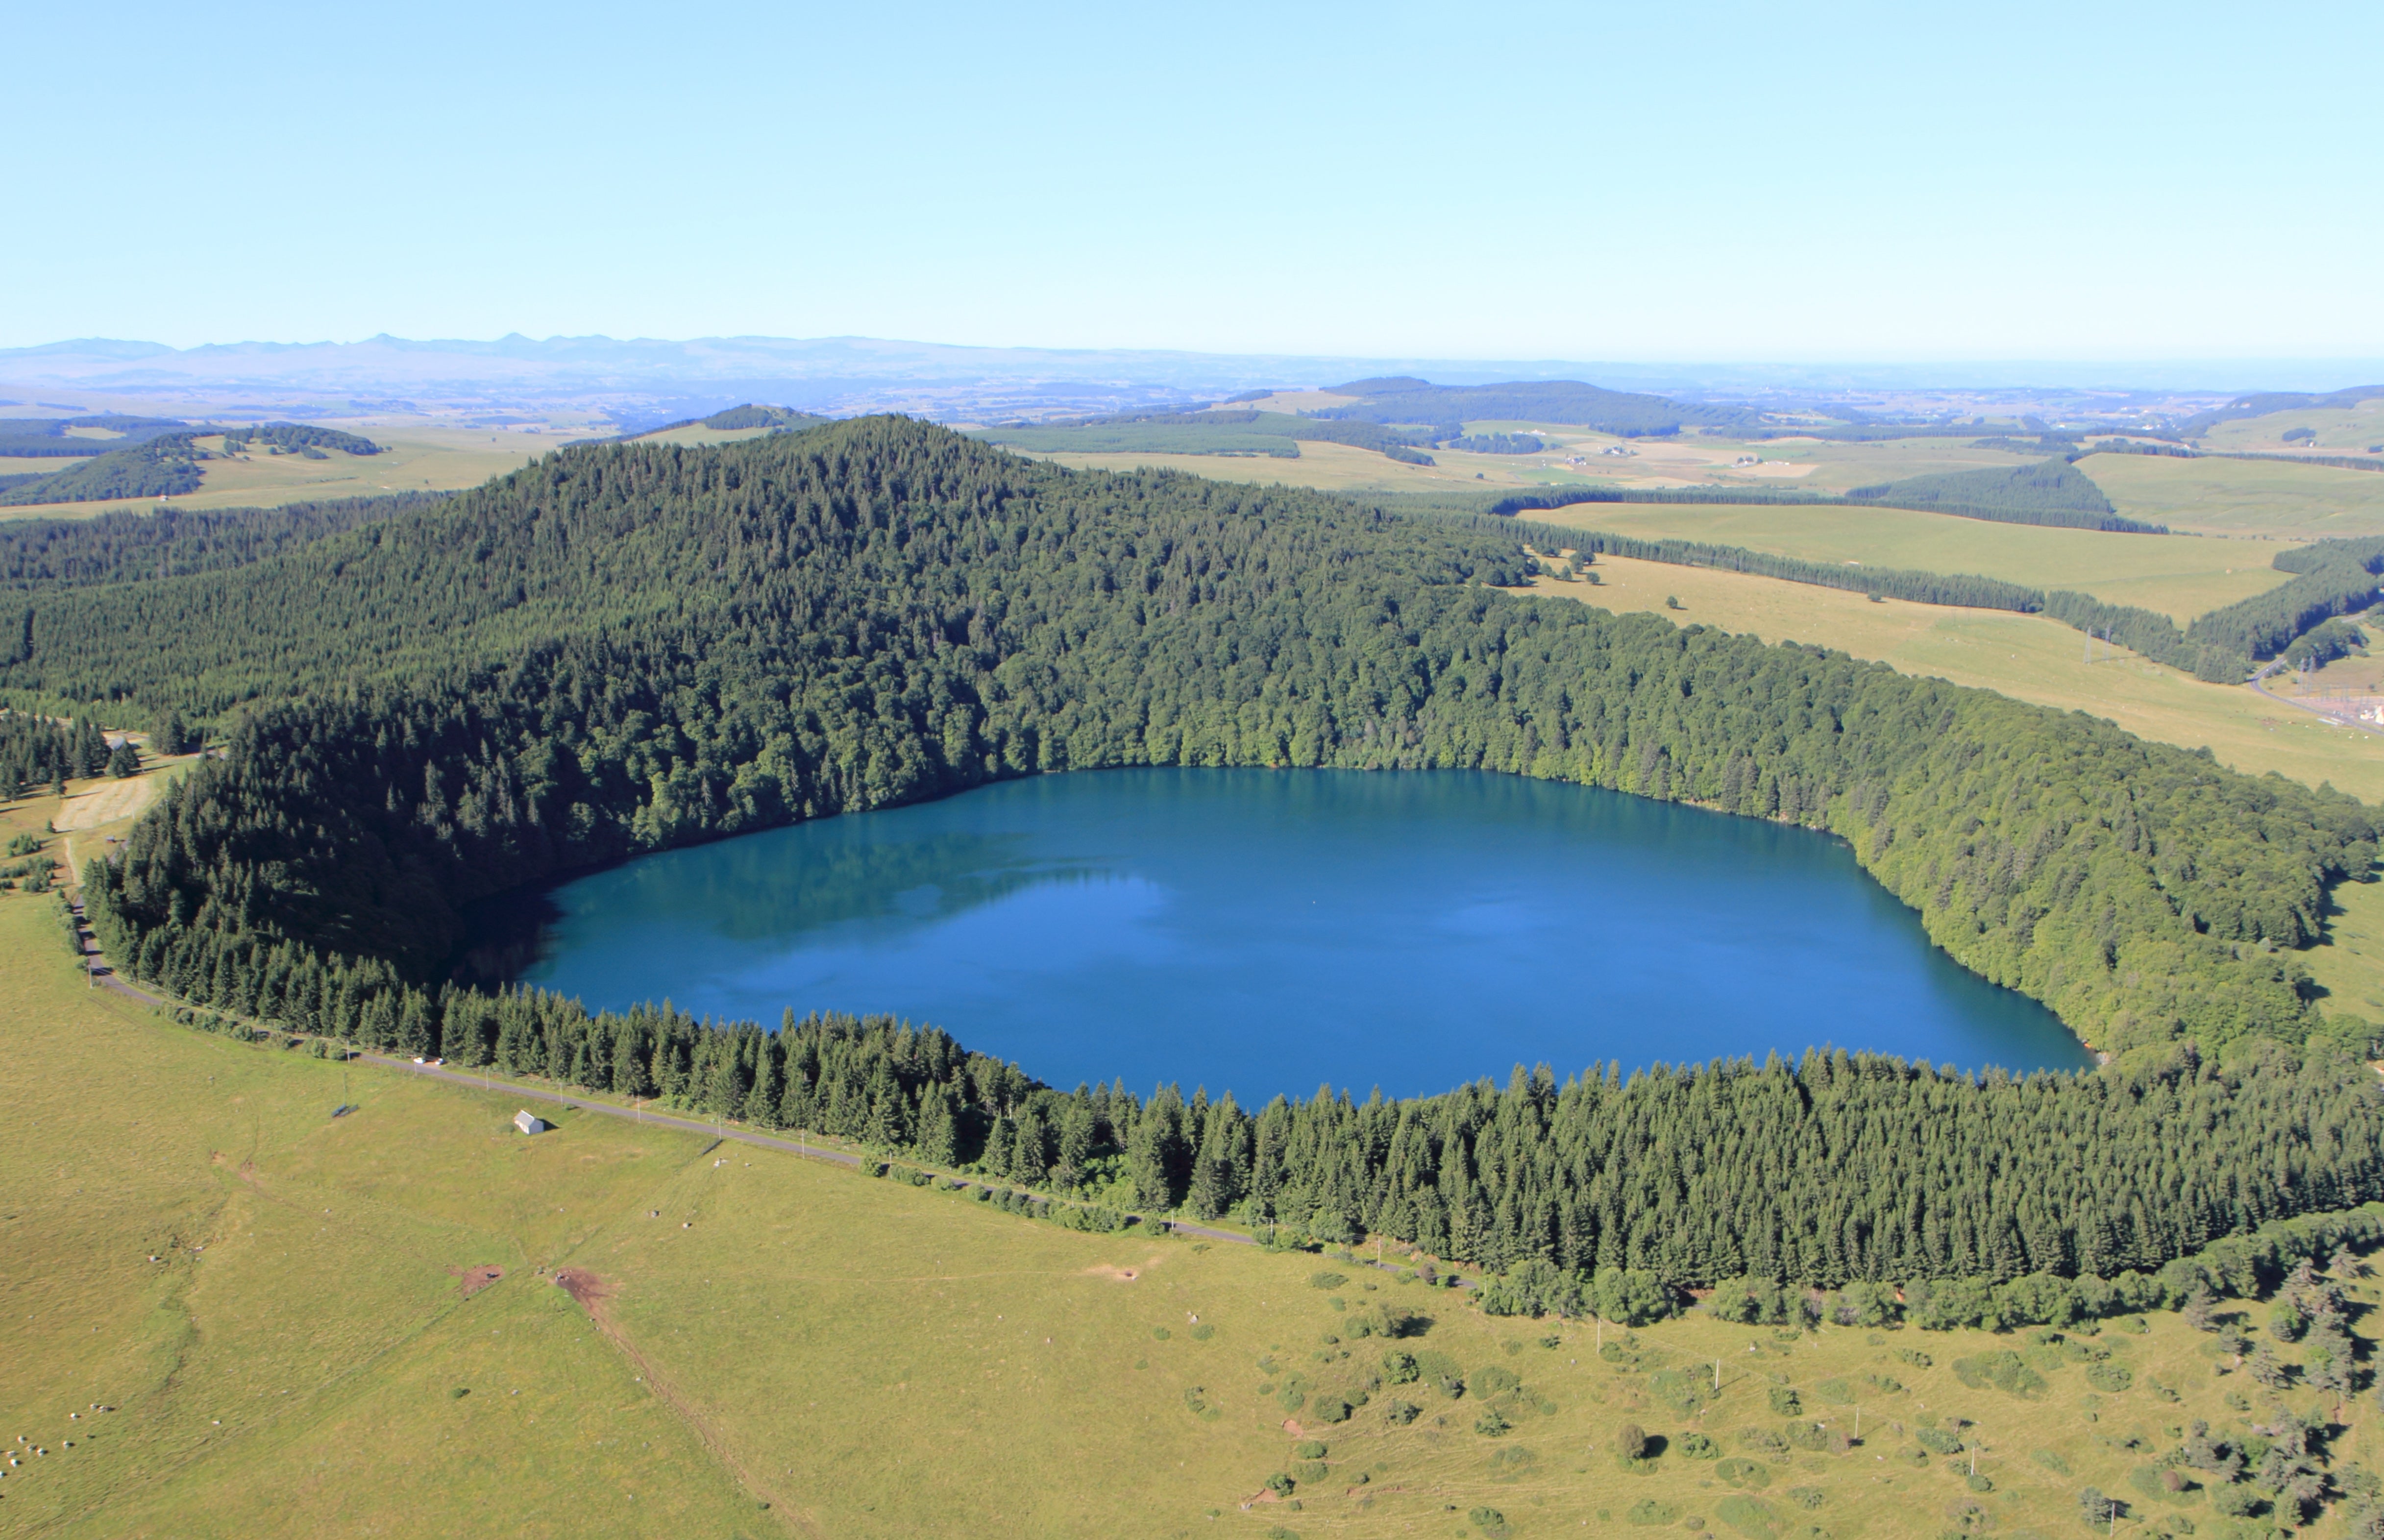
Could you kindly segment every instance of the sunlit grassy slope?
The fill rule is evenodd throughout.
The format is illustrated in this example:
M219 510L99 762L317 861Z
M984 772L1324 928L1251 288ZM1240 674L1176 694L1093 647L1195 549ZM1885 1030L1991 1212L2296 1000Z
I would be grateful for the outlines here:
M1643 1521L1748 1536L1885 1537L1966 1531L2068 1534L2085 1484L2226 1535L2202 1492L2162 1493L2154 1462L2195 1417L2227 1434L2273 1415L2272 1402L2173 1316L2048 1343L2036 1335L1738 1327L1699 1317L1626 1334L1585 1322L1497 1320L1361 1252L1327 1258L1137 1235L1090 1237L781 1154L569 1113L536 1141L508 1131L513 1098L428 1084L196 1034L81 988L41 898L0 896L0 1085L13 1119L0 1159L7 1259L0 1430L47 1448L6 1477L0 1532L69 1535L554 1534L1516 1535L1629 1532ZM1470 1383L1465 1395L1385 1380L1384 1342L1352 1332L1353 1311L1380 1302L1414 1316L1418 1333L1397 1346ZM1846 1453L1750 1451L1744 1437L1784 1428L1772 1394L1794 1390L1803 1417L1861 1438ZM2025 1397L1965 1384L1964 1360L2020 1351L2045 1384ZM1918 1439L1970 1422L1983 1483ZM2350 1408L2336 1459L2375 1459L2374 1410ZM1630 1468L1614 1452L1625 1422L1667 1440L1665 1453ZM2082 1377L2090 1351L2130 1371L2130 1389L2096 1393ZM599 1319L549 1281L566 1266L597 1282ZM489 1264L508 1276L467 1298L448 1269ZM1691 1431L1712 1437L1731 1464L1686 1457ZM1332 1422L1317 1408L1345 1391L1364 1403ZM1292 1501L1259 1500L1274 1474L1293 1478Z
M560 445L564 436L407 424L386 427L366 423L354 428L383 446L383 453L359 457L334 451L319 461L293 454L267 455L259 447L244 457L203 462L201 490L170 499L172 507L272 506L293 502L375 495L391 491L449 491L471 487L515 469ZM83 518L116 510L153 511L162 504L155 499L0 507L0 518ZM55 471L74 462L52 461L40 467ZM202 448L215 448L217 441L202 438Z
M2071 589L2117 603L2154 608L2181 622L2291 580L2268 565L2281 544L2013 525L1886 508L1679 505L1591 503L1531 514L1533 520L1656 539L1669 537L1735 546L1823 562L1982 575L2047 590Z
M2330 537L2370 536L2384 533L2384 471L2354 470L2264 461L2102 454L2080 459L2077 467L2094 480L2123 515L2184 531L2272 539L2294 542Z
M2370 398L2349 407L2291 410L2217 423L2204 435L2200 442L2212 449L2231 451L2310 453L2338 454L2368 453L2384 443L2384 398ZM2306 441L2286 442L2282 434L2297 428L2309 428L2316 437Z
M2250 774L2277 772L2309 784L2327 782L2370 801L2384 801L2384 737L2366 730L2328 727L2314 715L2265 700L2246 688L2205 684L2178 671L2096 644L2097 663L2087 664L2083 635L2042 616L1888 601L1871 604L1863 594L1738 574L1605 557L1596 562L1602 583L1539 581L1536 592L1624 612L1643 611L1777 640L1807 641L1888 663L1902 671L1997 690L2013 698L2106 718L2142 737L2190 748L2209 747L2220 762ZM1663 606L1667 595L1682 601L1678 613Z

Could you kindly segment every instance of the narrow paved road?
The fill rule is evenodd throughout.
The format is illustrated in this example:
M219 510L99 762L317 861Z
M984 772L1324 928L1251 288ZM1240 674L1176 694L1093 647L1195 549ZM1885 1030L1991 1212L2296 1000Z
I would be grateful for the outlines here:
M2334 712L2301 699L2278 696L2266 689L2264 681L2269 676L2287 665L2280 657L2261 667L2249 683L2249 688L2265 698L2278 704L2308 712L2334 724L2354 727L2361 725L2354 721L2347 722Z

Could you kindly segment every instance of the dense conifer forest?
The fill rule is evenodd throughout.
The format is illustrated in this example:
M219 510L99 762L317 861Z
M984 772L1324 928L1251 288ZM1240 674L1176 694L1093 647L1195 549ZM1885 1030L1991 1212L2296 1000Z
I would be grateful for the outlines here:
M1527 1254L1690 1279L1763 1271L1829 1279L2147 1267L2264 1220L2377 1197L2375 1092L2350 1078L2286 951L2316 938L2328 885L2371 863L2377 830L2353 799L2241 775L2093 722L1823 652L1505 594L1529 565L1515 524L1402 517L1313 492L1059 470L906 420L876 418L705 451L656 443L567 450L484 488L208 572L76 588L37 583L0 686L19 701L93 699L230 722L229 757L194 765L113 862L85 873L93 925L119 966L196 1001L293 1025L838 1132L1084 1188L1083 1161L1112 1160L1143 1201L1384 1229L1494 1263ZM1871 1059L1518 1085L1358 1109L1336 1098L1250 1118L1175 1095L1061 1098L934 1035L832 1023L775 1037L657 1011L592 1018L569 1000L460 989L449 979L466 902L509 887L670 846L932 796L1019 774L1138 764L1493 767L1830 829L1970 968L2044 1000L2091 1041L2159 1068L1980 1083Z
M29 520L0 524L0 590L27 594L44 590L97 586L221 570L245 565L364 523L444 500L445 493L403 492L372 497L287 504L273 508L164 509L153 514L117 510L88 519ZM8 615L10 629L0 637L0 657L17 657L24 640L21 608Z

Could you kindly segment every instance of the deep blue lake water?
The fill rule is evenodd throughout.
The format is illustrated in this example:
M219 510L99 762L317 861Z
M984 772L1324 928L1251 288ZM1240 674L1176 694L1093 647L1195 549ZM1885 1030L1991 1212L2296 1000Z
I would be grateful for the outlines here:
M1166 1080L1233 1091L1247 1105L1330 1084L1410 1096L1546 1061L1562 1075L1613 1060L1634 1066L1835 1045L1973 1068L2079 1067L2087 1054L2042 1006L1969 975L1927 941L1918 917L1861 872L1844 844L1815 833L1571 786L1490 774L1130 770L1034 776L915 807L837 818L645 858L560 886L534 902L548 906L522 980L614 1009L664 997L694 1012L776 1023L783 1008L883 1012L934 1025L1059 1087L1121 1076L1136 1091Z

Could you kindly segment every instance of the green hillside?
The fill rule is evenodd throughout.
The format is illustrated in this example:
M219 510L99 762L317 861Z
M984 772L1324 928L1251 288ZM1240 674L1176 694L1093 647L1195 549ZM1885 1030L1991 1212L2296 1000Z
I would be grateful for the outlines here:
M1359 398L1354 404L1322 409L1318 417L1378 423L1457 424L1471 421L1510 421L1579 426L1624 437L1664 436L1678 433L1685 426L1751 429L1761 426L1760 415L1742 408L1682 403L1653 395L1611 391L1579 381L1521 381L1466 387L1441 386L1406 376L1363 379L1328 388L1330 393Z
M1987 519L2130 532L2165 532L2118 515L2100 488L2065 459L2057 458L2029 466L1939 473L1853 489L1849 496L1856 501Z

